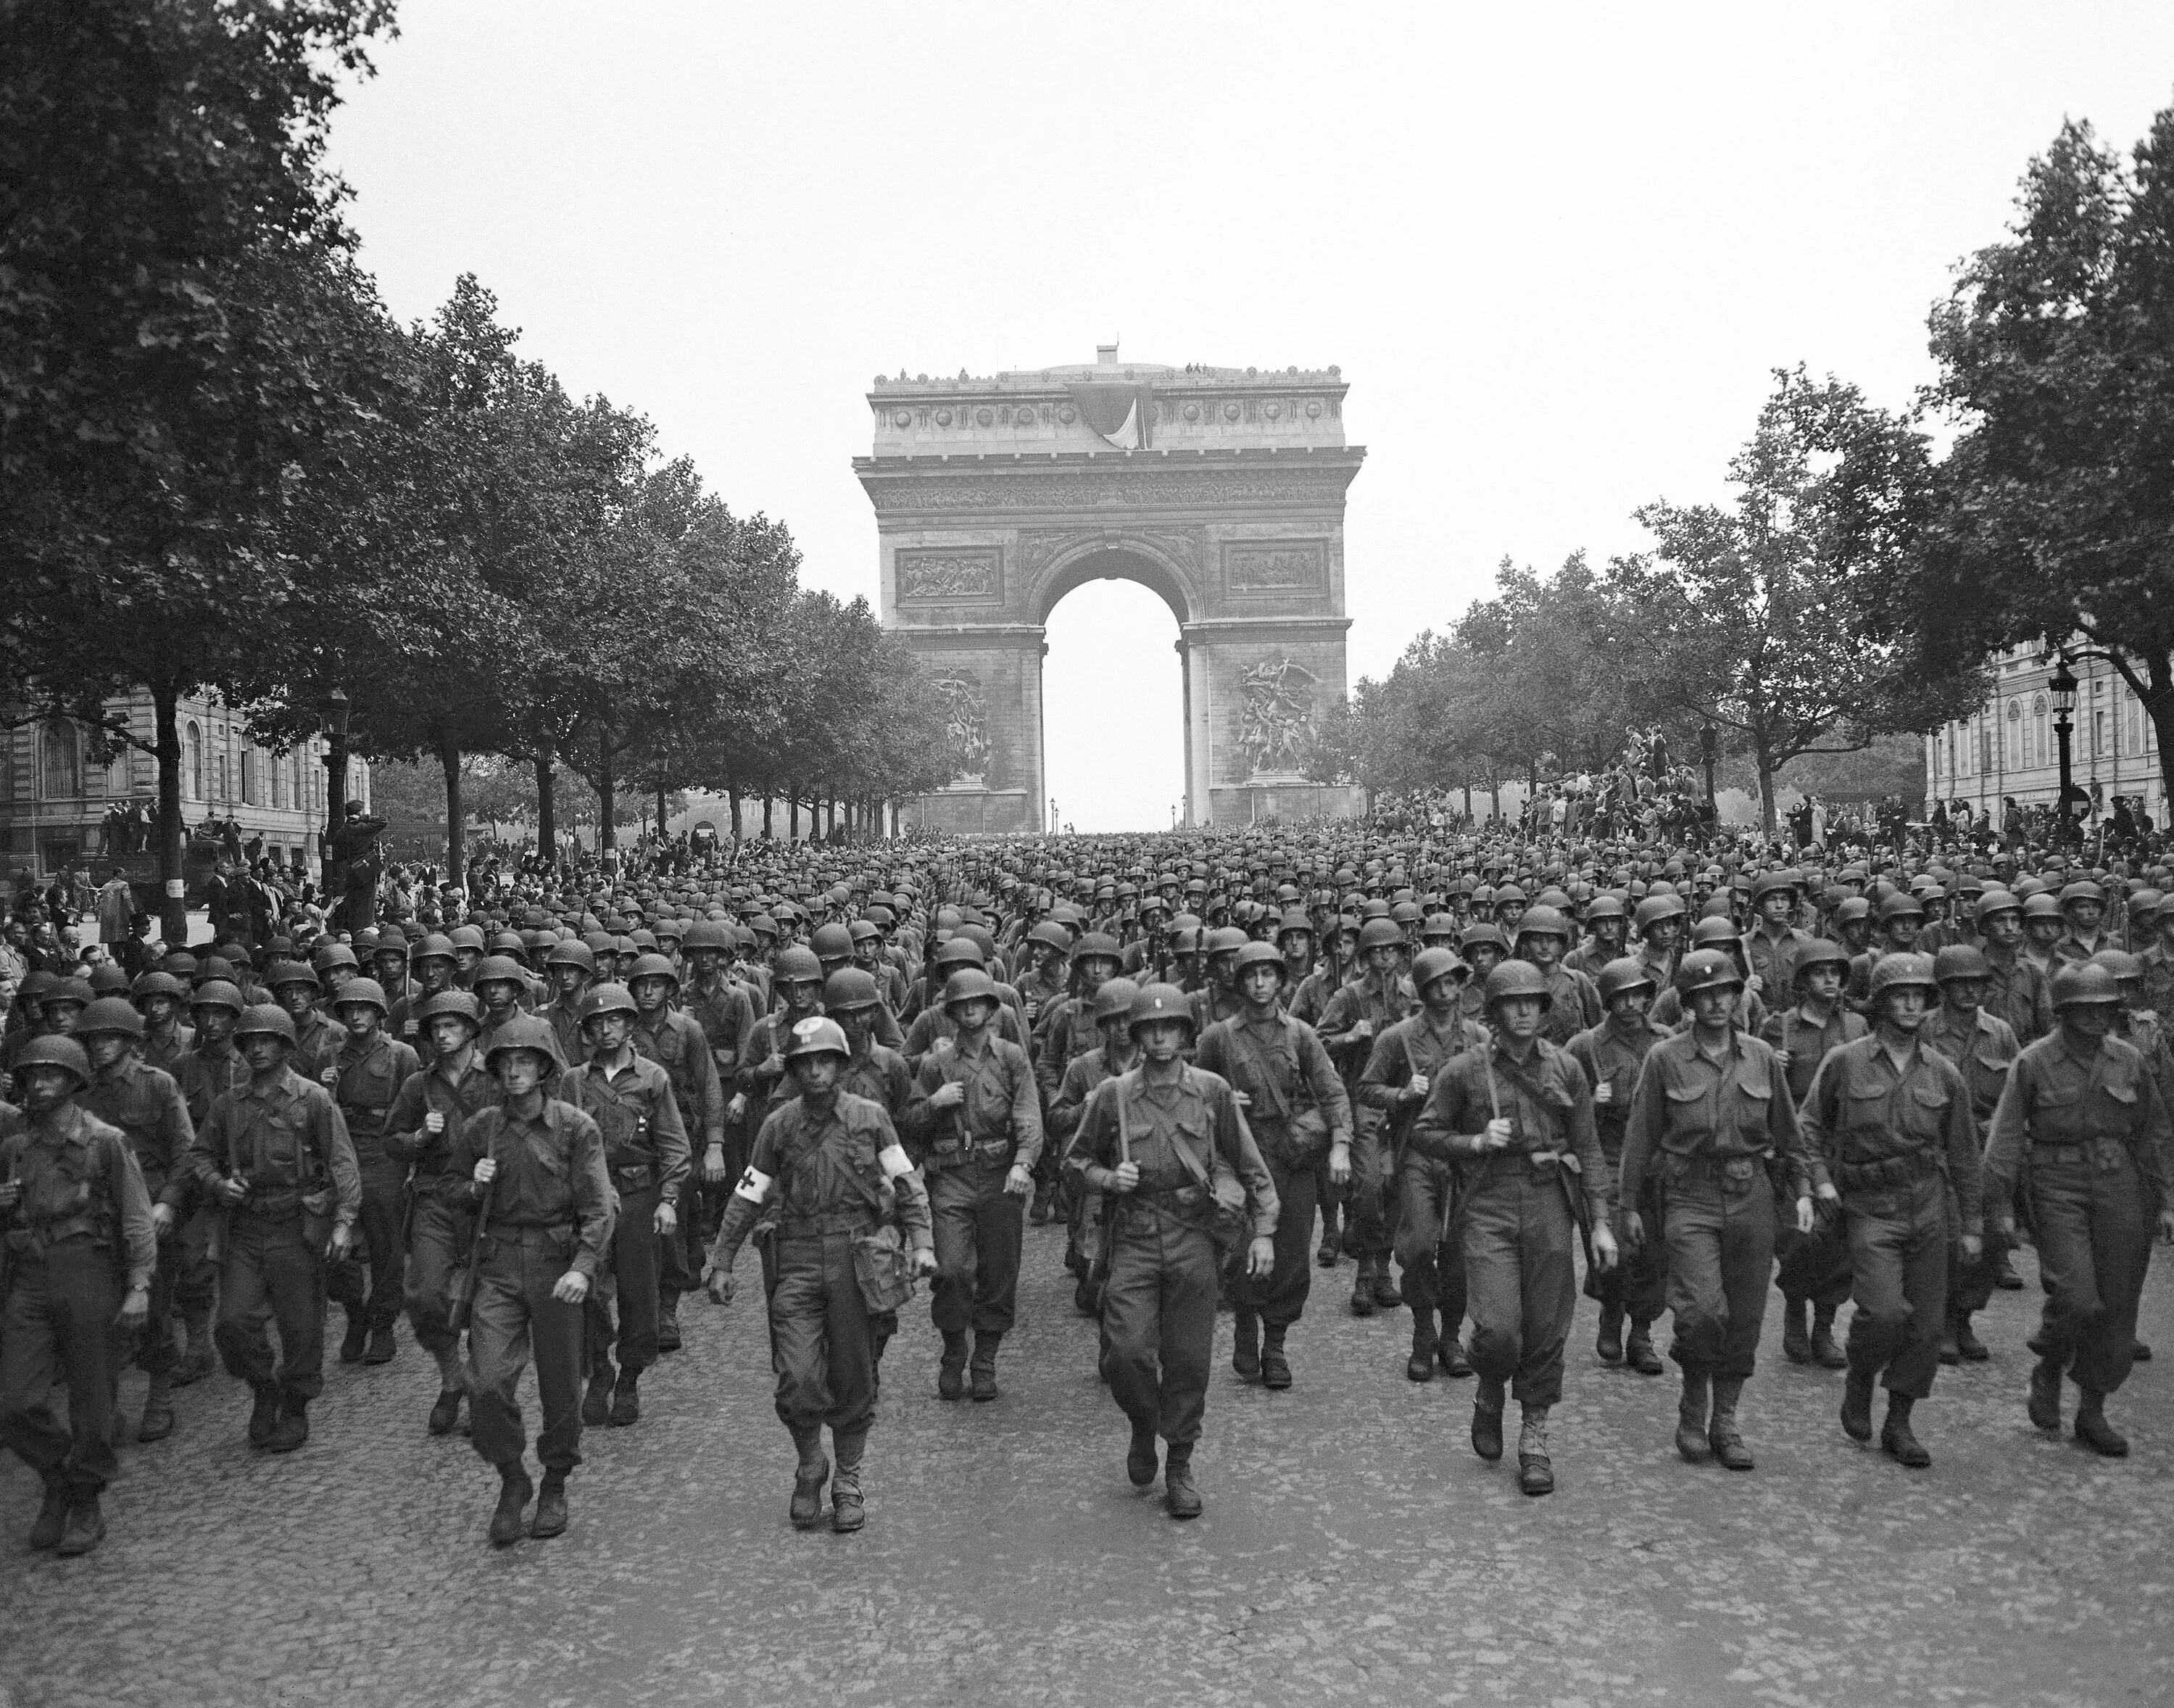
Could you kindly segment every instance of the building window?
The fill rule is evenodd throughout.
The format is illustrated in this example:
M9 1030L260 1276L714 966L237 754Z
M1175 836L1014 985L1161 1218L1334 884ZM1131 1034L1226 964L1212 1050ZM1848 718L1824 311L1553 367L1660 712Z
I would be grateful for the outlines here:
M2021 708L2019 701L2012 700L2008 703L2006 716L2006 729L2004 738L2004 766L2009 770L2023 769L2022 743L2024 739Z
M78 797L82 793L82 748L79 735L73 723L62 718L47 722L41 732L41 780L43 797L50 801Z
M2035 730L2034 754L2027 763L2042 767L2047 762L2048 739L2047 700L2044 694L2036 696L2033 705L2033 726Z
M192 721L187 725L185 738L187 792L190 799L201 801L205 798L205 781L202 733L198 725Z
M260 786L260 775L256 750L251 746L243 746L240 756L241 797L244 804L253 805L258 804L257 792Z
M2107 727L2106 714L2102 709L2093 712L2092 737L2092 754L2094 758L2102 756L2106 751Z

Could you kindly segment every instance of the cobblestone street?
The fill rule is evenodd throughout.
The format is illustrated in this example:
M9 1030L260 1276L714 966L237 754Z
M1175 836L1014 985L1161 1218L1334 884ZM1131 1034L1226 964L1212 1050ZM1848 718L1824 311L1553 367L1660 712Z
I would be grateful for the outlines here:
M640 1425L588 1432L567 1537L495 1553L483 1539L496 1480L461 1440L424 1435L433 1378L411 1343L385 1369L335 1368L308 1447L283 1461L244 1446L241 1391L223 1376L183 1392L177 1435L125 1452L105 1547L78 1563L21 1552L35 1488L12 1457L0 1470L0 1700L8 1708L68 1705L803 1703L1658 1702L2115 1704L2166 1699L2174 1516L2174 1284L2158 1264L2141 1329L2163 1349L2115 1402L2136 1450L2117 1464L2038 1437L2023 1417L2024 1337L2036 1291L1998 1295L1981 1322L1994 1361L1943 1375L1919 1421L1937 1464L1917 1475L1846 1440L1833 1420L1841 1378L1763 1359L1745 1418L1760 1468L1748 1477L1680 1463L1669 1446L1673 1385L1600 1367L1584 1303L1555 1442L1561 1491L1533 1501L1466 1446L1470 1382L1410 1386L1401 1375L1407 1316L1348 1317L1349 1264L1322 1280L1292 1343L1298 1386L1272 1395L1219 1375L1199 1461L1207 1516L1181 1527L1124 1481L1122 1425L1092 1371L1092 1331L1071 1311L1052 1232L1035 1231L1000 1402L944 1405L933 1397L936 1341L920 1300L892 1351L869 1462L869 1527L856 1539L789 1529L790 1446L773 1418L758 1312L690 1305L688 1345L646 1379Z

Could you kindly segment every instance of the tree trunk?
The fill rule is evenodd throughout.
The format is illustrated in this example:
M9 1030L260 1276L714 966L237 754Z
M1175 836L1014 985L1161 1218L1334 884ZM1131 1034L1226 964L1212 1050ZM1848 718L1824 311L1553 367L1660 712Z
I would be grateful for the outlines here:
M773 839L773 818L774 797L766 790L761 797L762 807L762 838L767 840Z
M539 851L546 859L555 859L555 811L553 764L549 755L538 757L534 761L538 803L538 832Z
M1490 764L1490 784L1492 797L1491 821L1498 824L1503 819L1501 799L1501 777L1498 770Z
M743 797L737 781L728 779L727 787L729 812L730 837L735 846L741 841L743 834L742 805Z
M1468 770L1463 774L1463 813L1468 824L1472 819L1473 813L1472 793L1472 785Z
M787 824L787 839L789 843L798 840L799 808L800 797L798 785L788 785L786 798Z
M1771 756L1771 745L1762 731L1755 731L1753 737L1754 751L1761 797L1761 812L1764 833L1770 840L1777 832L1777 811L1774 793L1775 767Z
M158 800L157 835L157 869L160 884L160 913L163 941L172 949L181 949L187 943L188 927L185 889L185 841L182 826L181 756L177 717L177 695L170 689L153 689Z
M464 863L464 819L460 770L461 754L457 745L450 733L441 736L439 754L446 781L446 862L448 882L456 886L462 884Z
M616 849L615 816L615 786L612 768L613 752L608 735L600 733L598 741L598 770L596 780L599 798L598 854L600 859L604 851Z
M667 835L667 791L660 785L657 790L657 834L661 842Z

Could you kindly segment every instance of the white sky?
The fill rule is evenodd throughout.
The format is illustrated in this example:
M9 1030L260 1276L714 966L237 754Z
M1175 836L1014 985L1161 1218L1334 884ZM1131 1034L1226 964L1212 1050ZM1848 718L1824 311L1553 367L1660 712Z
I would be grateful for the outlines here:
M1143 362L1343 367L1349 437L1370 448L1346 512L1351 676L1386 672L1409 637L1486 592L1501 556L1547 567L1582 546L1600 559L1641 543L1628 513L1644 500L1713 497L1777 366L1803 360L1898 407L1928 375L1923 322L1958 257L2001 235L2023 167L2072 114L2126 149L2174 89L2174 9L2160 5L1501 6L1100 4L742 5L408 0L400 38L335 123L333 159L356 187L365 257L397 316L424 316L472 269L569 387L642 409L738 510L783 518L802 546L808 583L876 599L876 530L849 462L870 441L864 394L876 372L984 372L1090 359L1100 340ZM1064 602L1050 624L1049 791L1079 829L1163 827L1182 791L1174 624L1159 599L1126 583L1095 583Z

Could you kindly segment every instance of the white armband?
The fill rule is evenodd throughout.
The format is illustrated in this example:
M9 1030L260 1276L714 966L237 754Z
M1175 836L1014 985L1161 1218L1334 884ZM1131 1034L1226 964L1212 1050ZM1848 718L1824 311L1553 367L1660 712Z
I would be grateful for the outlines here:
M901 1145L894 1143L879 1152L878 1159L887 1181L893 1181L912 1170L914 1165Z
M734 1195L760 1205L765 1199L772 1183L772 1178L749 1166L744 1171L735 1188Z

